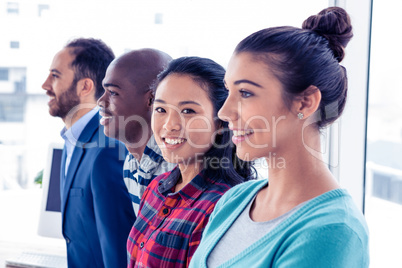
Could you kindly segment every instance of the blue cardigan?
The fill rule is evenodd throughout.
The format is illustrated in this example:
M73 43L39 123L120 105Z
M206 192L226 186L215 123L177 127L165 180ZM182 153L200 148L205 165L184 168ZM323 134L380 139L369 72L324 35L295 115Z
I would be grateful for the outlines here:
M369 267L368 230L363 214L356 208L350 195L344 189L336 189L321 195L309 201L282 223L238 255L219 267L296 267L300 268L321 267ZM219 201L203 234L202 240L193 257L189 267L207 267L206 263L209 255L222 236L261 188L267 185L267 180L258 180L243 183L229 190Z

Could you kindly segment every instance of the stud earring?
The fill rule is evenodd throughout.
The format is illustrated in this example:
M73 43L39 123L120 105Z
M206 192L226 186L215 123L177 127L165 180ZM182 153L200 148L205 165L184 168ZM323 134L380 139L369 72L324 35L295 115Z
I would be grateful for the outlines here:
M297 116L299 119L303 119L304 115L303 113L299 112L297 115Z

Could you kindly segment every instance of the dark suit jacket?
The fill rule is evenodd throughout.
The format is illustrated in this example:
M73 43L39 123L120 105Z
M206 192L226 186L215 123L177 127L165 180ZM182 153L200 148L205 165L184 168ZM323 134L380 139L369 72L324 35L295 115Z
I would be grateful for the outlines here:
M69 268L76 267L82 268L87 267L103 267L118 268L127 266L127 260L126 245L128 236L135 219L134 213L128 191L124 183L122 171L126 150L123 144L104 135L103 128L99 123L99 114L96 114L85 127L79 138L71 159L66 178L65 173L65 152L63 152L60 187L61 191L62 232L67 244L67 256Z

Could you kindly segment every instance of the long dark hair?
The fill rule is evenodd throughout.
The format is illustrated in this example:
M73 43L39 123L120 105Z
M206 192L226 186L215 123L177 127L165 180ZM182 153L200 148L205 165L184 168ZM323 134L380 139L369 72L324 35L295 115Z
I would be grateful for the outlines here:
M343 60L346 46L353 36L350 18L344 9L337 7L329 7L310 17L304 21L302 28L291 27L287 26L267 28L254 33L242 40L235 49L235 53L249 52L257 59L268 65L273 73L283 86L283 100L289 105L291 100L302 93L312 85L317 87L321 92L321 100L317 124L318 129L324 127L332 123L341 115L346 103L347 91L347 75L345 67L338 64Z
M204 161L205 175L214 181L222 177L230 185L235 185L254 178L255 173L251 162L246 162L237 158L235 145L231 142L231 132L228 128L228 123L221 120L217 117L217 113L224 103L228 95L223 82L225 70L222 66L210 59L197 57L181 57L170 62L169 66L159 75L155 87L168 76L172 74L188 75L206 91L214 109L214 119L216 125L223 129L222 133L217 134L213 145L204 155Z

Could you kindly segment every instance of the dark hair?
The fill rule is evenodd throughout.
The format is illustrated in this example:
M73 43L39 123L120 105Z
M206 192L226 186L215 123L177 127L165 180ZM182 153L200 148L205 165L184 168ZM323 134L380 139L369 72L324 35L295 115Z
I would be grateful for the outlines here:
M213 105L214 111L214 118L216 126L223 129L222 134L217 134L213 145L204 155L204 159L205 175L214 180L222 178L231 185L235 185L254 178L254 170L251 162L246 162L237 158L235 145L231 141L231 134L228 128L228 123L221 120L217 117L217 113L224 103L228 95L223 82L225 71L223 67L212 60L206 58L194 57L181 57L170 62L168 66L158 77L156 86L169 75L174 74L185 75L189 76L205 90ZM219 165L214 165L215 160L219 162ZM221 162L226 160L227 163Z
M302 29L288 26L267 28L254 33L241 41L235 49L235 53L248 52L252 53L256 59L264 62L268 65L275 76L282 84L284 101L289 105L291 101L305 91L311 85L316 86L321 92L321 102L318 108L319 112L317 125L320 129L330 124L341 115L346 102L347 92L347 78L346 69L338 63L344 58L344 49L353 36L350 18L344 9L337 7L330 7L323 10L318 14L311 16L303 23Z
M104 91L102 84L102 81L105 75L108 66L115 56L112 50L102 41L97 39L89 38L80 38L72 41L67 44L65 48L72 48L72 53L75 57L71 65L75 72L74 83L83 78L90 78L94 83L96 89L95 94L95 98L98 99L103 95Z

